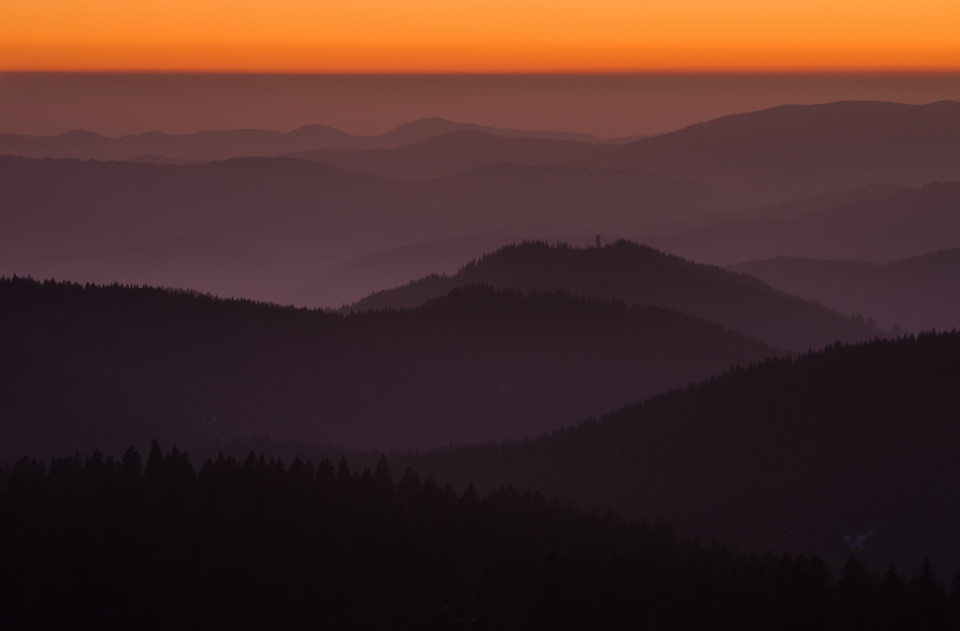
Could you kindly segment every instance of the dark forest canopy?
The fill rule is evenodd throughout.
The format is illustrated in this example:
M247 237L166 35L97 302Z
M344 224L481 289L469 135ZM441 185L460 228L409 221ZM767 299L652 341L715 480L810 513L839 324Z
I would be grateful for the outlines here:
M854 555L838 575L816 556L746 555L726 546L698 544L678 538L666 524L647 525L624 520L611 513L582 512L509 487L481 496L471 487L460 494L408 469L395 481L385 457L372 469L354 473L346 463L292 461L289 465L251 453L243 460L221 457L194 467L189 456L175 448L165 454L155 441L145 459L132 446L118 459L96 452L53 459L48 466L25 458L0 473L0 624L5 628L138 628L533 629L641 628L677 631L698 628L750 630L864 629L945 630L960 622L960 578L945 586L929 563L911 577L893 568L874 574Z
M489 392L505 393L488 376L518 361L517 355L498 355L497 343L543 358L554 367L567 356L575 359L549 382L528 381L532 394L526 407L514 407L517 421L537 423L591 402L576 398L612 377L596 368L634 369L641 359L677 358L678 347L699 358L723 340L744 340L731 334L692 340L689 332L665 341L662 326L652 326L644 344L685 342L660 356L624 347L637 322L674 322L676 313L554 294L525 295L479 287L466 288L418 309L343 316L142 288L92 287L18 280L1 281L3 380L6 460L31 452L30 444L63 451L91 443L126 440L142 444L153 433L190 445L239 436L324 442L336 425L318 425L330 416L294 416L291 401L358 411L356 418L384 422L370 431L400 431L398 419L452 419L494 425L491 406L517 398L491 399ZM536 440L395 455L393 459L462 489L473 482L483 493L509 484L583 507L613 508L631 517L671 520L682 533L736 542L746 548L815 551L835 561L850 553L845 537L864 537L864 558L873 565L891 560L913 570L929 554L942 569L960 567L960 514L955 491L960 481L960 429L954 412L960 373L960 333L939 333L851 346L835 345L795 360L779 359L728 373ZM429 375L456 384L447 405L467 412L455 417L412 396ZM407 357L449 358L432 373L413 371ZM381 373L371 372L368 357L394 357ZM297 435L284 430L300 419L317 433ZM348 390L361 375L382 389ZM689 317L690 331L721 331ZM418 425L430 438L443 427ZM397 402L406 402L410 416L399 416ZM606 364L583 357L618 358ZM570 322L590 324L585 329L570 329ZM379 404L383 416L365 414ZM288 381L285 366L301 381ZM450 348L467 348L463 355L450 353ZM475 374L452 361L459 357ZM509 373L530 379L530 371Z
M960 568L960 501L960 421L957 414L957 385L960 381L960 333L950 332L846 346L838 345L795 359L778 359L729 373L622 409L589 422L531 441L459 448L403 457L401 461L461 488L471 482L484 491L509 483L585 507L612 508L634 517L669 519L682 533L733 541L748 548L816 551L835 561L850 553L849 537L863 536L863 555L870 563L883 565L891 561L917 568L929 554L943 567Z
M412 449L537 435L668 389L777 354L767 345L693 317L662 309L548 293L524 294L478 286L464 287L414 310L340 315L146 288L0 279L0 400L4 400L5 438L0 458L101 446L113 449L157 435L190 444L211 437L269 436L372 449Z
M878 331L861 318L842 316L816 303L800 299L772 288L757 279L713 266L694 263L633 242L621 240L603 247L577 248L563 243L527 242L503 247L463 266L454 276L432 275L394 289L378 292L345 309L351 311L384 308L410 308L445 294L455 287L478 283L520 291L561 291L592 297L623 300L631 304L652 305L688 313L723 325L781 348L803 351L837 341L861 341L875 337Z
M846 347L837 346L793 360L779 359L731 372L536 440L471 446L428 452L391 454L391 461L401 468L409 466L462 490L472 483L483 493L508 484L585 508L614 509L632 518L671 520L684 535L734 542L746 549L818 553L836 565L850 553L849 537L863 536L863 558L874 569L892 561L909 570L919 569L925 556L931 556L938 568L951 572L960 566L960 552L954 535L960 528L956 491L960 478L960 427L955 419L955 384L960 382L960 333L940 333ZM338 458L343 450L262 436L243 439L194 442L205 456L224 451L241 456L251 449L282 457ZM379 456L372 453L349 453L349 461L372 467Z

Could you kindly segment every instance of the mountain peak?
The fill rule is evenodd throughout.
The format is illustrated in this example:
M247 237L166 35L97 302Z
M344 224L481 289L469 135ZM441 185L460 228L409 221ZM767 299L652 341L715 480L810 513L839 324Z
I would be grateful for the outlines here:
M816 303L804 301L773 289L757 279L712 266L694 263L635 242L616 240L606 246L580 248L564 243L549 244L543 241L528 241L506 246L466 264L455 275L427 277L395 289L377 293L353 305L349 310L412 307L448 293L455 288L475 284L524 292L565 292L569 294L665 308L714 322L784 349L805 350L839 339L859 341L873 337L877 332L865 322L836 313Z

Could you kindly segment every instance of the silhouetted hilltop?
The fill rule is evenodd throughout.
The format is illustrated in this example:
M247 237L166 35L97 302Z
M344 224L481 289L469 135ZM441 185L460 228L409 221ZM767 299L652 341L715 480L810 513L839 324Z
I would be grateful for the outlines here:
M728 116L620 146L608 146L608 166L628 166L699 179L763 199L782 200L879 182L917 186L935 180L954 180L960 172L960 103L948 101L917 105L870 101L850 101L811 105L785 105L761 111Z
M748 548L815 551L841 562L862 535L862 553L868 562L880 568L893 559L900 566L918 568L928 553L938 566L953 572L960 566L960 507L955 498L960 474L960 427L956 413L956 385L960 380L960 332L831 347L795 360L779 359L708 380L536 440L495 446L462 447L404 459L454 485L476 484L481 491L509 483L585 507L613 508L631 516L670 519L681 533L732 541Z
M878 332L863 320L842 316L818 304L807 302L773 289L754 278L710 266L693 263L635 243L619 241L601 248L574 248L563 244L551 245L541 242L529 242L504 247L464 266L453 276L433 275L394 289L378 292L348 307L348 311L388 308L410 308L465 284L480 283L521 291L562 291L585 296L624 300L631 304L652 305L691 314L723 325L782 348L806 350L839 340L854 341L872 338Z
M781 205L751 211L751 217L721 222L689 231L646 237L655 245L676 254L719 264L729 264L781 256L821 259L855 259L883 262L915 256L960 245L960 181L931 183L921 187L891 188L871 188L846 196L817 198L804 203Z
M526 295L477 286L459 288L417 309L344 316L146 288L102 287L14 279L0 281L0 302L3 312L0 400L4 400L5 436L0 458L147 439L154 434L186 445L209 437L284 437L361 448L401 449L530 436L580 421L590 415L715 373L733 365L751 363L776 353L770 347L702 320L666 310L547 293Z
M885 264L837 260L821 260L781 257L774 259L742 263L737 270L758 277L775 287L805 298L812 299L845 313L862 313L876 320L886 329L897 325L909 331L960 328L960 249L954 248Z

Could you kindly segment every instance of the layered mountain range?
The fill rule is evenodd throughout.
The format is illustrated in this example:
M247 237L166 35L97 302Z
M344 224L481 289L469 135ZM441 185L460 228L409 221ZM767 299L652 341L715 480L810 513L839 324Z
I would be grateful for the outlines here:
M342 168L390 177L411 178L436 177L491 164L510 163L531 166L546 164L591 169L624 169L653 171L723 187L752 200L791 199L879 182L918 186L933 180L955 180L960 164L960 103L944 101L922 105L867 101L852 101L812 105L786 105L760 111L723 117L664 134L622 142L602 143L597 138L575 134L497 129L436 119L420 120L374 137L359 137L317 124L285 133L260 130L212 131L181 136L154 132L114 139L79 130L54 137L34 137L11 134L0 135L0 153L38 157L73 157L120 160L152 155L181 160L207 160L233 157L295 155Z
M816 552L838 562L851 553L874 567L893 561L917 568L926 554L950 569L960 566L954 488L960 474L954 399L960 361L957 333L926 333L960 327L960 103L841 102L807 106L789 105L716 119L658 136L624 139L494 128L427 118L369 138L315 125L287 133L247 130L106 137L81 131L50 138L1 135L0 185L0 465L26 454L41 458L97 448L116 454L156 438L213 456L254 446L269 452L377 462L382 455L461 489L472 483L483 493L509 485L583 508L675 523L680 533L758 550ZM47 473L42 463L21 461L16 470Z
M356 137L316 125L287 133L248 130L176 135L155 133L112 139L81 131L56 137L0 136L0 152L28 157L0 157L0 272L87 281L137 283L186 288L228 296L336 307L431 271L395 257L385 266L351 263L390 250L434 243L492 241L492 247L524 239L635 239L694 260L725 265L780 256L885 262L958 246L960 103L944 102L916 105L876 102L841 102L818 105L791 105L716 119L658 136L613 143L566 134L493 129L429 118L374 137ZM477 248L466 245L455 264L452 249L441 272L478 256ZM142 163L36 159L41 156L147 160ZM304 287L327 287L320 300Z

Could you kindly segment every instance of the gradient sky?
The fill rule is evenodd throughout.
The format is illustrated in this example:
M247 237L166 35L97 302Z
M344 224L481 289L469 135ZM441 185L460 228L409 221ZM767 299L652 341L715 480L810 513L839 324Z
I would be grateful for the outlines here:
M550 0L5 0L0 3L0 70L148 70L298 72L456 72L748 70L960 70L960 1L947 0Z

